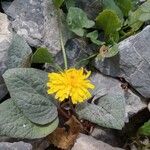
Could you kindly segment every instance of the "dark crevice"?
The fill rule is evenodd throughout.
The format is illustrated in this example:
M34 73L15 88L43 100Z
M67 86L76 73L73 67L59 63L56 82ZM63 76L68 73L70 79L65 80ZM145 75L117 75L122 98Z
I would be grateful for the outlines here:
M0 1L0 12L3 13L4 13L4 9L3 11L1 0Z
M10 94L9 93L1 99L0 102L1 103L10 98Z
M125 145L131 143L132 141L132 137L136 137L137 136L137 132L140 127L146 122L149 120L150 116L149 110L146 107L145 109L139 112L133 116L129 118L129 122L125 124L124 128L121 131L117 130L116 131L116 136L120 139L121 139L120 145L117 146L127 149L127 147L125 147Z

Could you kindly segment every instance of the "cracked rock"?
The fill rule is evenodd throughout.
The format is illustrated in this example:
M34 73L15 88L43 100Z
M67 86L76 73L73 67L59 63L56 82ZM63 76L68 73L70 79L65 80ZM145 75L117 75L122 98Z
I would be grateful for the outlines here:
M10 6L6 7L4 2L2 3L4 8L4 10L9 17L10 15L12 27L15 32L26 39L30 46L37 47L43 46L41 47L47 47L51 53L56 54L61 49L60 42L59 30L57 16L56 9L54 8L52 0L14 0L11 4ZM65 42L65 36L63 36L64 40ZM62 12L59 13L62 15ZM62 27L63 29L63 24Z
M103 61L101 61L95 60L95 67L104 74L115 77L122 77L137 91L144 97L146 98L150 98L150 49L150 25L146 27L145 27L141 32L135 35L130 37L119 43L119 54L114 57L110 58L107 58Z

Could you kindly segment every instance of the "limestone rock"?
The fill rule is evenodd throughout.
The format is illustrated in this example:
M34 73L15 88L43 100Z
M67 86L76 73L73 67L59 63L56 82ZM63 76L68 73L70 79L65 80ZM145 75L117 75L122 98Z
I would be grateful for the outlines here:
M2 77L1 75L3 74L7 67L6 65L7 57L6 58L7 54L7 51L11 43L12 35L12 34L9 30L9 22L6 15L2 13L0 13L0 99L1 99L6 95L7 91L7 90Z
M61 49L60 44L59 30L58 26L56 10L53 5L52 0L14 0L8 8L9 9L5 9L6 14L11 17L12 22L11 20L12 27L19 35L23 36L30 45L36 47L42 46L47 47L49 48L50 52L55 53L56 53Z
M87 149L94 150L123 150L123 149L115 147L113 147L108 144L101 141L99 141L90 136L84 135L85 134L80 134L76 141L76 142L73 147L72 150L89 150Z
M0 150L32 150L32 145L28 143L20 142L11 143L7 142L1 142L0 145Z
M29 46L24 39L19 36L11 31L9 27L9 25L10 25L6 15L2 13L0 13L0 100L7 94L7 90L3 80L2 75L7 69L19 67L27 67L29 66L28 62L29 63L30 56L32 52L31 48Z
M117 131L112 129L107 128L103 128L98 126L96 126L93 131L92 130L91 136L98 140L102 141L113 146L117 146L120 145L121 141L121 139L117 136L115 131Z
M72 67L81 68L79 67L84 67L88 64L90 59L88 59L90 56L94 54L94 50L97 49L92 45L87 45L87 44L84 40L76 38L72 38L74 39L70 39L66 42L65 47L67 57L68 67L68 68ZM55 64L56 63L63 68L64 66L64 62L62 54L62 51L61 51L57 53L54 59ZM51 71L52 69L52 67L47 64L45 67L48 71Z
M146 98L150 98L150 70L150 25L145 28L139 33L135 35L130 37L119 43L119 54L114 57L110 58L107 58L103 61L101 61L95 60L95 67L104 74L115 77L122 77L135 89L143 96Z

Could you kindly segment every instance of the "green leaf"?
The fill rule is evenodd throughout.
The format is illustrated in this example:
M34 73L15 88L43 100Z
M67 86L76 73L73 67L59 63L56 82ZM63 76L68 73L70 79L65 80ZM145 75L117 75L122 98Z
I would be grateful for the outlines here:
M150 20L150 12L148 13L144 13L140 15L139 20L143 22L145 22L149 20Z
M101 41L97 40L98 36L98 31L96 30L92 32L91 32L86 35L86 37L90 38L90 39L94 44L101 45L103 43Z
M1 104L0 105L0 135L5 136L7 136L17 138L22 138L31 139L40 138L44 137L48 135L56 129L58 125L58 118L57 118L52 122L48 124L44 125L43 126L32 123L22 112L15 104L13 99L8 99L10 100L7 100Z
M140 8L142 12L142 13L139 18L140 21L145 22L149 20L150 20L150 0L147 0L147 2L143 3Z
M52 63L53 61L52 54L50 53L49 52L47 48L38 48L34 54L33 54L31 59L32 63Z
M96 19L96 23L97 27L102 28L104 31L106 36L110 37L108 38L113 38L116 42L118 39L119 34L118 32L121 28L121 21L118 17L114 11L107 9L105 10L98 15Z
M130 26L134 32L135 31L136 31L142 26L143 22L139 20L139 17L141 14L142 13L140 9L136 10L135 12L131 12L129 13L128 26Z
M75 7L70 7L67 15L67 23L71 31L78 35L78 36L82 36L80 37L84 36L84 32L85 32L84 28L90 28L94 26L95 25L94 21L88 19L86 14L82 9Z
M121 10L116 4L114 0L103 0L103 5L104 9L109 9L114 11L118 16L122 21L123 19L123 14Z
M115 0L115 2L119 7L122 11L124 15L124 16L128 16L129 11L131 10L132 6L131 0Z
M53 0L53 2L56 8L60 8L64 1L65 0Z
M139 5L139 0L132 0L131 3L132 9L133 11L137 9Z
M29 68L17 68L13 69L10 69L5 72L3 76L4 79L8 89L10 93L11 98L15 101L15 103L17 106L28 119L32 122L40 125L44 125L51 122L56 119L58 114L56 106L53 104L54 100L53 98L49 97L49 100L47 97L46 91L47 91L46 87L46 83L48 78L48 74L46 72L35 69Z
M150 6L150 0L148 0L140 6L139 7L136 11L132 12L129 13L128 25L132 28L133 31L137 31L142 25L143 23L149 20L150 20L150 8L149 10Z
M144 124L141 128L140 126L138 133L139 131L139 134L147 136L150 136L150 119L148 122L144 123Z
M77 107L77 114L78 114L80 118L85 119L94 123L101 126L111 128L118 129L122 129L122 128L124 125L125 104L124 103L125 101L123 96L118 94L112 93L114 94L105 95L96 100L96 104L92 103L91 104L86 102L87 103L81 104L78 106Z
M105 54L105 58L109 58L114 56L118 54L119 50L118 46L119 48L119 45L118 44L114 44L113 46L109 48L107 53Z

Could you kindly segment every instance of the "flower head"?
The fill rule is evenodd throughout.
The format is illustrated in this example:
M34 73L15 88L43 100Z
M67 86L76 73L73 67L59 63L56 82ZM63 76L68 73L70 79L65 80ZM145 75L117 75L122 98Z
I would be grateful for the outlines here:
M91 72L89 71L84 72L83 68L79 69L72 68L70 69L63 71L65 72L55 73L49 73L48 76L49 80L47 84L48 88L49 88L47 92L49 93L47 94L56 94L55 97L57 99L60 101L62 101L70 97L72 101L73 104L76 104L84 101L91 97L91 95L88 89L93 89L94 87L94 86L87 78L90 76Z

